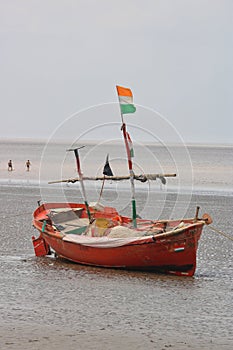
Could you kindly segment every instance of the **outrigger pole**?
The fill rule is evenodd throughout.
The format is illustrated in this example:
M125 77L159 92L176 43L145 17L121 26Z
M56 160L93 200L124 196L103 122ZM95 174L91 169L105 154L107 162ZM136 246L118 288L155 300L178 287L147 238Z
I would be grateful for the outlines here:
M83 174L82 174L80 162L78 150L86 146L81 146L81 147L73 149L69 149L66 151L74 151L74 152L76 159L77 171L79 176L79 180L81 184L83 199L84 197L84 201L86 208L88 216L89 222L91 221L91 216L88 203L87 200L86 192L85 190L83 178Z
M137 225L137 219L136 221L137 216L136 205L135 194L134 175L132 163L132 159L131 150L129 146L129 136L126 130L126 125L123 118L123 114L126 113L131 113L135 112L136 108L133 106L132 101L132 93L130 89L121 87L120 86L116 86L118 94L119 101L121 109L121 116L122 124L121 131L122 129L125 144L128 161L129 174L130 178L131 188L131 192L132 214L132 219L133 225L136 229Z

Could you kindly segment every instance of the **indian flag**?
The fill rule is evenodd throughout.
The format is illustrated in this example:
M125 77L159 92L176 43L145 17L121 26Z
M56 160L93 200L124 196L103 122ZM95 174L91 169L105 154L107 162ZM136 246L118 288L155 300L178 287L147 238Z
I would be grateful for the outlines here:
M129 88L125 88L120 86L116 86L119 100L122 114L133 113L136 111L136 108L133 103L133 96L131 91Z

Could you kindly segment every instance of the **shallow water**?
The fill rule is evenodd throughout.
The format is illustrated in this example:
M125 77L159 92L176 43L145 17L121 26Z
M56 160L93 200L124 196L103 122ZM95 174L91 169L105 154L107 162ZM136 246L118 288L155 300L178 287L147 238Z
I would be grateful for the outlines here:
M157 144L145 145L139 145L135 144L134 168L135 174L152 173L176 173L177 177L168 179L167 184L163 189L168 192L171 191L179 193L192 190L195 192L220 192L226 195L233 194L233 146L174 146L170 145L166 146ZM22 142L8 141L4 141L0 140L0 184L27 186L41 185L45 186L49 181L76 177L77 175L73 152L65 152L71 147L75 146L69 143L55 142L48 143L36 141L32 142L26 141ZM120 144L114 144L108 143L104 144L100 142L99 144L89 144L80 151L81 164L85 176L101 176L107 153L109 154L110 164L115 175L127 175L128 172L124 146ZM158 181L144 184L138 183L136 184L139 190L157 190L161 188L161 184L159 180ZM129 186L128 181L114 184L117 189L122 188L129 190ZM14 171L10 172L7 171L7 164L9 159L12 159ZM32 164L30 172L26 172L25 162L29 158ZM85 186L93 188L94 185L87 182ZM99 188L101 184L97 183L94 186ZM108 186L113 190L113 186L109 184Z
M112 270L81 266L50 257L35 258L30 236L37 234L31 223L33 212L41 195L39 188L31 187L1 186L0 234L1 238L0 267L1 266L0 312L5 327L22 327L20 331L30 325L30 329L42 329L46 325L54 328L58 332L68 331L72 334L88 334L90 349L95 343L95 338L91 339L90 332L101 332L102 336L110 332L146 337L153 345L158 340L164 344L173 344L178 350L182 344L187 348L191 348L195 344L197 348L211 349L215 347L222 349L229 349L233 346L232 311L233 279L233 242L211 231L206 226L199 245L197 269L194 278L176 277L158 274ZM214 226L227 233L232 235L233 213L233 196L193 195L190 204L186 210L187 215L194 215L196 205L200 205L202 212L209 212L214 218ZM163 214L169 213L177 199L176 194L169 194L169 200L163 201ZM79 194L69 188L65 190L67 199L80 200ZM130 211L127 191L122 191L119 198L125 200L126 210ZM1 333L0 340L1 349L11 349ZM183 196L177 207L183 208L191 200ZM60 195L58 189L50 189L49 196L55 199ZM139 206L144 207L144 193L138 195ZM153 217L156 211L153 206L149 205L148 215ZM158 193L153 193L149 204L158 200ZM32 343L30 349L40 349L39 345ZM108 190L107 197L114 197L114 191ZM138 349L143 349L144 345L139 340ZM127 340L123 349L128 349Z

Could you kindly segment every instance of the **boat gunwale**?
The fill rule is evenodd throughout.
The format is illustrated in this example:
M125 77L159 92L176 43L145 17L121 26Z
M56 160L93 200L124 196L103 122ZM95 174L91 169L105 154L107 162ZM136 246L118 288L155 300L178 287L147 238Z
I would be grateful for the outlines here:
M159 233L154 235L140 236L131 237L132 241L130 243L126 243L125 245L134 244L134 242L141 242L138 244L149 243L151 239L151 243L164 238L165 239L169 237L172 237L183 233L188 230L192 230L192 228L197 227L202 227L206 224L204 220L199 220L196 222L190 223L186 226L171 230L167 232ZM64 234L60 231L59 230L55 230L52 225L48 225L51 229L50 230L46 230L42 233L42 228L43 222L35 219L34 222L34 227L38 229L42 235L43 234L46 234L55 238L63 240L64 237L69 236L69 234ZM114 241L117 239L112 237L104 236L104 237L108 238L109 241ZM96 237L88 236L88 238L92 238L96 240L96 238L101 238L101 235L100 237ZM82 243L73 241L73 243L82 245ZM85 237L85 234L81 236ZM173 221L177 221L175 220L170 220ZM190 219L193 220L195 219Z

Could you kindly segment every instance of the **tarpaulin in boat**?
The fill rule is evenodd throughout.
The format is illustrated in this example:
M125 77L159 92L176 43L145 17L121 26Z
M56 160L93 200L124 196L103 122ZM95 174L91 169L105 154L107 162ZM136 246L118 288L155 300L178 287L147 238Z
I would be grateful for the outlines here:
M118 247L123 246L127 244L139 242L143 241L147 242L146 241L150 242L152 239L152 237L148 237L120 238L110 238L105 236L103 237L88 237L84 235L82 236L73 234L69 234L63 237L64 241L76 243L81 244L87 246L99 248L107 248Z

